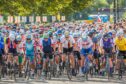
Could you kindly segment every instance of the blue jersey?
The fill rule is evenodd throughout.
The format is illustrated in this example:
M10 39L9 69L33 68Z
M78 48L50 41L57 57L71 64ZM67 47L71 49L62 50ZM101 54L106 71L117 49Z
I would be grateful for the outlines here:
M51 39L49 37L48 41L42 40L43 48L43 52L46 53L51 53L52 51L51 43Z
M26 45L26 56L34 56L34 46L32 40L29 44L27 41L25 47Z
M113 39L111 39L109 38L106 42L103 38L103 48L112 48L113 46Z
M0 49L4 49L4 38L2 37L0 37Z

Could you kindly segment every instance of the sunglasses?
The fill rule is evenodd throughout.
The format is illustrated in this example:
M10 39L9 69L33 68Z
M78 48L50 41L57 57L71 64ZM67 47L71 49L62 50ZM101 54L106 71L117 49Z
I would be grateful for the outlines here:
M26 40L30 40L32 39L28 39Z

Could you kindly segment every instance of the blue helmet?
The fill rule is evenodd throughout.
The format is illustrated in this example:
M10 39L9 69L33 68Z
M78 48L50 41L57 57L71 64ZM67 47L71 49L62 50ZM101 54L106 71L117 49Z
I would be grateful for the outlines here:
M86 35L82 35L82 39L83 41L87 41L88 40L88 36Z
M31 35L27 35L27 39L31 39L32 38Z
M62 30L58 30L57 33L58 34L62 34Z
M110 38L112 36L108 33L105 33L103 36L103 38Z

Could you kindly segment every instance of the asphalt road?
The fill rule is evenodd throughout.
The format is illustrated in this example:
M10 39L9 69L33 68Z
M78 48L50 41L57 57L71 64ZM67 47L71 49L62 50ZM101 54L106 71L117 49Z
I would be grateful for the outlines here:
M1 84L126 84L126 77L125 77L121 80L119 80L115 75L115 77L110 79L109 81L107 78L108 77L97 77L89 78L88 82L87 80L86 82L85 78L79 77L75 77L77 78L73 77L73 78L70 82L67 77L63 76L65 77L55 78L50 79L52 80L42 80L32 79L28 80L28 81L23 78L17 78L17 81L12 80L4 78L3 77L0 83Z

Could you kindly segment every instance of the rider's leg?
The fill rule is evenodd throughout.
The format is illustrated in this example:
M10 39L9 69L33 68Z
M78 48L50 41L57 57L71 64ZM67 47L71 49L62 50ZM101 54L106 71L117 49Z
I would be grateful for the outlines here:
M42 75L46 76L45 75L46 67L47 59L46 55L44 53L43 58L43 68Z
M59 56L57 55L56 54L55 59L56 64L59 64Z

